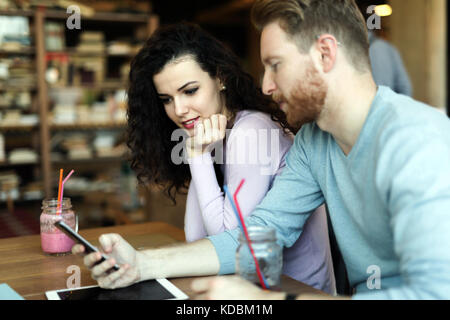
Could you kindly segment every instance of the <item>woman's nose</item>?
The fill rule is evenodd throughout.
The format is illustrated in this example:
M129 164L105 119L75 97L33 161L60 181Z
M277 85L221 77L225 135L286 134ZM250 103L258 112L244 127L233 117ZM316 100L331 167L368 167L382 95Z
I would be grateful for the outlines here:
M174 98L175 110L175 114L179 117L180 117L184 115L189 112L189 108L187 107L186 103L185 103L179 99Z

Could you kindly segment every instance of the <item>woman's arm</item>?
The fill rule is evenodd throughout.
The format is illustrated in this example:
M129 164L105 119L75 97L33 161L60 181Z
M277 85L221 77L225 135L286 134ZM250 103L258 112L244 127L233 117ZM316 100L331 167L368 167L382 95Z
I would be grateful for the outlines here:
M233 194L242 179L246 181L241 190L238 198L240 207L244 216L248 216L261 201L269 189L275 173L272 167L279 168L285 153L290 146L291 142L289 138L284 136L281 130L272 123L270 119L266 119L259 115L255 115L242 120L234 126L227 138L224 182ZM191 170L193 190L197 197L204 226L208 235L214 235L237 227L238 223L230 201L220 189L214 169L212 157L208 152L200 156L192 158L189 165ZM279 134L272 134L271 129L277 130ZM278 140L272 143L272 137ZM186 211L187 216L193 214Z

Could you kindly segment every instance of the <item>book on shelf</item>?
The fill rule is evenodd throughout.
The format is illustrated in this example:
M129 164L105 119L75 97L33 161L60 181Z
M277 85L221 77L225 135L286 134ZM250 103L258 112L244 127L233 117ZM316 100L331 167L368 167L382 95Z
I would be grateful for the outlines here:
M38 155L35 150L30 149L26 148L18 148L13 150L9 152L8 159L9 163L13 164L24 163L36 163L38 160Z
M19 51L23 48L28 48L31 43L29 26L28 17L12 16L0 16L0 49L7 51Z
M20 178L15 171L7 171L5 172L0 172L0 199L1 201L5 201L9 199L15 200L19 199L20 194L19 192L19 188Z
M27 90L23 87L28 87L32 86L36 84L36 73L34 61L33 61L28 57L21 56L19 57L11 57L0 59L0 86L12 87L16 87L21 90Z
M84 31L80 37L80 41L76 47L76 52L83 53L104 53L106 49L103 32Z
M31 182L24 186L21 190L22 199L25 200L40 200L44 198L44 196L43 187L41 182Z
M65 27L63 24L55 22L46 22L44 27L45 31L45 46L47 51L63 51L65 48Z
M21 114L21 110L7 110L4 115L0 115L0 127L8 128L9 127L33 127L39 123L39 116L36 114Z

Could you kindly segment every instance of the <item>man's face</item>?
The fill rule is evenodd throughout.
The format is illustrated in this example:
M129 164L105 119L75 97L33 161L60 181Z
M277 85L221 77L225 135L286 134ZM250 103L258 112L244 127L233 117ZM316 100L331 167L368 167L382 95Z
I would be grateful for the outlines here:
M300 53L296 45L287 35L276 21L264 27L261 36L261 58L265 69L262 89L265 94L270 95L279 104L281 109L287 114L287 120L292 127L297 130L304 124L310 122L318 120L324 106L327 93L327 86L324 80L315 67L310 55Z

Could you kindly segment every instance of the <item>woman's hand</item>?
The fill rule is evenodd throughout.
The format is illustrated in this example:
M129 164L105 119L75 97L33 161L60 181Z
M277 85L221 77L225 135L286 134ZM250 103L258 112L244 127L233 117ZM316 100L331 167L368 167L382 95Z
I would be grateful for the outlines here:
M227 119L225 115L221 114L213 114L210 118L204 119L198 123L194 129L194 135L188 138L186 144L188 157L192 158L202 154L208 151L208 146L216 142L224 139L226 134Z
M99 264L97 264L101 257L101 253L99 252L90 253L84 257L84 263L91 271L92 278L97 281L99 286L103 288L114 289L128 286L139 281L140 281L139 261L140 253L136 250L118 234L105 234L99 237L101 248L99 249L107 255L110 258ZM78 244L72 247L72 253L79 255L84 255L85 246ZM111 272L111 268L117 263L120 267L120 270Z

